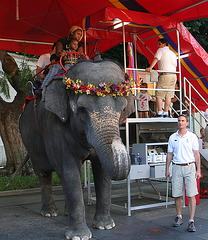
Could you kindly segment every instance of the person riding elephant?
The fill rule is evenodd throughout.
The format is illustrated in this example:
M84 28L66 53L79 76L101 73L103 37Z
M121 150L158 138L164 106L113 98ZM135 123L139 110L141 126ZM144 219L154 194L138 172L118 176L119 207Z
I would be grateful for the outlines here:
M77 26L72 26L70 29L68 37L61 38L57 41L56 46L56 50L55 54L58 56L64 56L66 51L69 49L69 45L72 39L77 39L78 43L79 41L78 47L77 51L83 54L83 47L81 43L80 42L82 40L83 36L83 31L81 27Z
M27 104L20 118L20 130L23 142L27 150L40 181L42 194L42 205L41 214L45 216L57 216L57 210L52 195L51 177L52 171L56 171L61 180L68 206L69 227L65 234L67 239L90 239L92 236L91 232L86 223L81 181L82 163L87 159L91 159L96 195L96 210L93 222L94 227L100 229L110 229L116 226L110 214L111 198L111 180L119 180L127 178L130 170L130 161L128 152L120 137L119 125L134 111L133 100L130 90L130 83L125 80L123 72L119 66L113 62L107 61L94 62L88 61L83 61L72 66L65 80L56 79L50 82L46 89L44 102L40 99L32 100ZM37 106L34 110L34 106L36 100Z

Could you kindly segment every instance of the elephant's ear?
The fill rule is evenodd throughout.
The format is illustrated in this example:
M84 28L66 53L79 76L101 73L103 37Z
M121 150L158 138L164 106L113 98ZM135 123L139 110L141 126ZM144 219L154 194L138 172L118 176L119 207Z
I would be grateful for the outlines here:
M61 80L54 80L46 87L44 95L45 103L45 108L49 111L55 114L59 117L62 122L66 122L68 118L69 114L68 103L68 97L66 91L66 87L62 82Z
M135 112L134 100L132 95L130 92L129 96L124 97L127 99L127 104L126 108L122 111L120 118L119 123L122 124L124 120L128 117L134 112Z

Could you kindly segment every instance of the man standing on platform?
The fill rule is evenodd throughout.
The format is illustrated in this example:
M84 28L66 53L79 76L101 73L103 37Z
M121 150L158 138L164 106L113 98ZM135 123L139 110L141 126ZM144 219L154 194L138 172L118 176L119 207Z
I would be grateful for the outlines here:
M177 63L177 59L175 54L169 48L167 39L163 38L162 38L158 40L158 49L150 65L146 70L149 73L156 64L158 61L158 69L163 71L165 72L160 73L159 79L158 80L157 89L175 89L175 85L177 78L175 73L176 71ZM175 97L174 96L174 91L157 91L156 94L156 99L157 107L158 111L156 117L168 117L168 112L171 102L171 98ZM165 103L164 114L162 109L163 105L163 99L165 99Z
M172 160L172 195L175 199L175 203L177 215L174 220L173 227L179 227L183 223L182 218L182 205L184 182L185 182L186 189L186 193L189 200L189 212L190 218L188 222L188 232L195 232L196 228L194 223L194 219L196 206L196 201L195 197L198 193L197 187L197 183L196 179L199 179L201 176L200 166L201 167L199 150L198 137L193 133L188 131L186 127L188 126L188 116L183 114L178 117L178 126L179 130L175 133L170 136L168 144L168 149L166 163L166 178L170 177L169 167Z

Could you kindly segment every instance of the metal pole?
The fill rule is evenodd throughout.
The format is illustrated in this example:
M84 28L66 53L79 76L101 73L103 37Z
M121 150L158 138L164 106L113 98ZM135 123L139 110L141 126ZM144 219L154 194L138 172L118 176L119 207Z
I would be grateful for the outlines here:
M16 0L16 19L18 22L19 18L19 0Z
M131 216L131 198L130 183L130 173L127 179L127 183L128 199L128 205L127 203L128 207L128 216ZM129 126L128 117L126 120L126 147L129 154L130 154L129 147L130 147L129 144Z
M170 32L174 31L177 29L173 29L171 30L157 34L153 36L147 38L141 39L142 41L150 39L158 36L163 35ZM140 33L141 35L141 32Z
M207 0L203 0L197 3L195 3L186 7L180 9L176 11L172 12L168 14L165 14L165 16L170 16L177 13L184 11L199 5L205 2L207 2Z
M191 95L191 87L189 84L189 118L190 128L191 130L192 122L192 114L191 107L192 109Z
M123 20L122 22L123 36L123 45L124 59L124 71L126 74L126 54L125 39L125 26Z
M135 65L136 69L138 68L137 56L136 41L137 38L135 34L133 34L134 47L134 51ZM135 100L135 106L136 118L138 118L137 104L137 100ZM136 71L136 80L135 78L136 83L134 81L134 88L135 86L137 82L137 70L134 71ZM136 97L136 89L134 89L134 94Z
M134 45L135 50L134 48L135 61L135 65L136 69L138 68L137 55L136 42L138 41L136 40L137 38L135 34L133 35Z
M166 207L167 209L168 200L168 196L169 182L169 177L167 178L166 191Z
M87 169L86 162L88 161L85 161L84 164L84 188L88 187L87 186Z
M85 57L87 54L87 50L86 37L86 30L84 30L84 51Z
M193 104L194 108L192 109L194 109L193 118L193 132L196 133L196 124L195 111L196 107L195 109L196 104L195 106L195 99Z
M24 43L29 43L36 44L49 45L53 45L53 43L43 42L29 41L24 40L20 40L8 39L0 38L0 41L4 41L15 42L19 43L17 42Z
M179 97L180 99L180 114L182 114L182 88L181 73L181 68L180 53L180 45L179 32L180 31L176 30L177 36L178 52L178 61L179 77L179 81L180 89L179 87L180 91L179 96L181 97Z

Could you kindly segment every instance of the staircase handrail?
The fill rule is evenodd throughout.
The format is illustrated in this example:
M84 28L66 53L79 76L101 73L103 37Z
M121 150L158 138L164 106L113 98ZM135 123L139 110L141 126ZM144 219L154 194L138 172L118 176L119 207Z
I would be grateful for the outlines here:
M189 102L189 110L188 110L191 115L198 123L202 128L201 122L200 124L199 122L193 115L191 110L191 106L193 106L193 108L197 110L202 118L207 122L207 119L206 118L198 108L192 101L192 95L191 97L192 89L193 89L203 101L207 106L208 108L208 103L204 98L199 92L191 83L185 76L184 79L184 94L185 100L186 98ZM187 94L186 83L188 84L189 88L189 97ZM192 123L192 120L190 117L190 127Z

